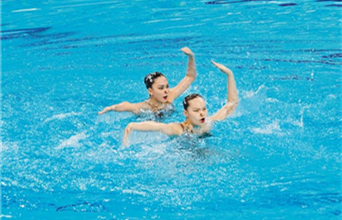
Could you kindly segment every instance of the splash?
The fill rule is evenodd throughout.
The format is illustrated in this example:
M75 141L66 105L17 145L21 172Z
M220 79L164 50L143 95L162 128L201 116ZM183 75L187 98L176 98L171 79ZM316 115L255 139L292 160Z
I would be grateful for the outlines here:
M44 121L44 123L46 123L50 121L56 120L60 120L70 117L74 116L81 115L81 113L69 112L71 113L67 113L55 115L54 116L49 118Z
M79 147L80 145L80 141L87 138L89 136L84 133L86 132L82 132L77 134L73 136L72 135L69 139L62 141L62 143L55 149L62 149L68 147Z
M265 126L261 128L254 128L251 130L255 133L264 134L274 134L272 133L281 131L279 124L277 121L274 121L274 122Z

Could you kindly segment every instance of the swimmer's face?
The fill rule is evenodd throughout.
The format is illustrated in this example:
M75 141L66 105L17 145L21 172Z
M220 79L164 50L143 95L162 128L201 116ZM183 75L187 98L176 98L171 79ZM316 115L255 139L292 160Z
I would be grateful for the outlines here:
M169 90L169 85L167 79L163 76L159 76L161 77L156 78L151 88L148 89L148 91L152 98L161 103L165 103L168 99L170 88Z
M184 111L185 116L189 119L191 124L194 125L199 125L199 126L204 124L206 120L207 112L206 104L202 97L197 97L193 99L189 101L188 100L189 105L187 109L185 110Z

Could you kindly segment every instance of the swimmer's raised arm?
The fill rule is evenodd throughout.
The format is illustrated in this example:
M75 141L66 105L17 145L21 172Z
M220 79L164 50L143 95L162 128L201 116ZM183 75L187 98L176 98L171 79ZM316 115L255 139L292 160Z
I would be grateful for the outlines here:
M212 61L213 64L222 72L227 75L227 84L228 88L227 90L228 102L219 110L212 116L209 118L212 120L223 120L229 115L233 113L238 104L238 94L234 77L233 72L229 69L223 65Z
M98 112L98 116L99 115L103 114L109 111L110 111L125 112L123 111L131 112L137 114L141 113L140 112L141 107L142 109L143 102L139 103L135 103L124 102L117 104L111 106L105 107L102 111Z
M178 85L170 90L169 99L171 102L182 94L192 83L196 78L197 76L194 54L188 47L185 47L181 49L188 57L188 65L186 75L181 81Z
M160 123L152 121L144 121L146 122L134 123L129 123L126 128L124 132L123 144L126 146L128 145L129 136L130 134L133 130L144 131L157 131L161 132L170 136L173 135L180 135L183 131L182 127L179 124L173 123L168 124Z

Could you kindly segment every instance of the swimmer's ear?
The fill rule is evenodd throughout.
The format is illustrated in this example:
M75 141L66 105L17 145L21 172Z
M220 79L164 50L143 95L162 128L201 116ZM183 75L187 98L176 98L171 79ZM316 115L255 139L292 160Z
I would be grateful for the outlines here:
M188 113L187 110L184 110L183 112L186 117L188 117Z
M152 88L148 88L148 91L151 97L153 94Z

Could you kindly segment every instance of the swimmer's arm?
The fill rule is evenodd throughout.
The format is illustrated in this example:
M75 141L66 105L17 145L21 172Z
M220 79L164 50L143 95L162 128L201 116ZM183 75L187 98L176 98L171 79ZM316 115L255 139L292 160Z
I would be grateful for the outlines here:
M195 64L195 60L193 52L187 47L185 47L181 49L188 57L188 64L186 76L184 77L178 85L170 90L169 101L171 101L171 102L182 94L192 83L196 78L197 76L196 68Z
M212 61L213 64L222 72L227 75L227 88L228 86L227 92L228 102L218 111L212 116L209 118L215 121L216 120L223 120L229 115L233 113L237 106L239 101L238 98L238 94L234 77L233 72L229 69L223 65Z
M172 123L168 124L160 123L152 121L145 121L147 122L133 123L129 123L126 128L124 134L123 143L126 147L128 144L129 136L133 130L142 131L157 131L161 132L170 136L173 135L180 135L183 131L180 125L178 124Z
M234 112L238 104L238 102L227 102L222 108L216 112L213 116L209 117L210 120L215 121L221 121L225 119L226 119L226 117Z
M105 107L102 111L98 112L98 116L99 115L103 114L109 111L125 112L131 112L135 114L139 114L140 112L141 107L142 109L143 102L139 103L135 103L124 102L117 104L111 106Z

